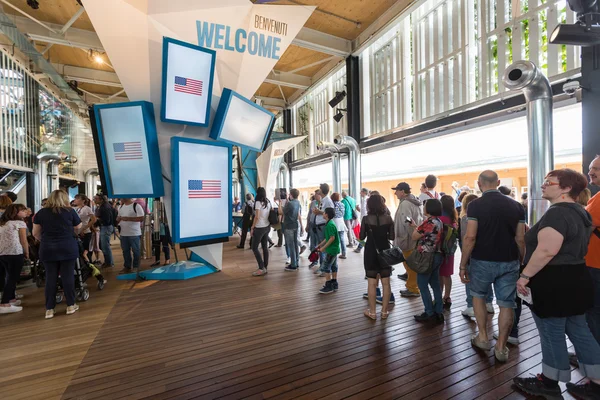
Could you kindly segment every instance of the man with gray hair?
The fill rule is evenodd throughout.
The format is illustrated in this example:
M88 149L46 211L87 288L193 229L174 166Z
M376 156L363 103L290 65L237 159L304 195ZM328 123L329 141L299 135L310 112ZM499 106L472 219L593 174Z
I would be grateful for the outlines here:
M463 283L469 282L473 299L473 305L479 333L472 336L471 342L473 346L486 351L491 348L487 333L487 312L485 300L489 288L493 284L497 303L500 309L498 321L499 328L498 339L495 346L495 357L500 362L507 362L509 352L506 345L513 323L516 294L516 283L519 278L519 267L525 251L525 212L521 204L501 194L497 189L500 183L497 173L489 169L480 174L477 182L482 193L482 197L472 201L469 205L467 213L468 220L466 233L463 240L462 255L460 266L460 278Z

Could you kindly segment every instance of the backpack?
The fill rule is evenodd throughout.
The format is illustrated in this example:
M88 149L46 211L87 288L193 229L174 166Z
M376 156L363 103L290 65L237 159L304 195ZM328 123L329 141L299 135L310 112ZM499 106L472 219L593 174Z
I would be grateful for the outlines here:
M117 208L111 207L112 210L113 226L117 227L119 224L117 221L118 214L119 210L124 206L122 204L117 211ZM137 208L138 204L134 202L133 205L133 209L137 216Z
M455 227L449 224L444 223L443 226L441 247L441 251L445 258L454 255L458 246L459 231L458 227ZM457 225L460 226L460 224Z
M277 225L280 223L278 209L276 209L271 206L271 208L269 212L268 220L271 225Z

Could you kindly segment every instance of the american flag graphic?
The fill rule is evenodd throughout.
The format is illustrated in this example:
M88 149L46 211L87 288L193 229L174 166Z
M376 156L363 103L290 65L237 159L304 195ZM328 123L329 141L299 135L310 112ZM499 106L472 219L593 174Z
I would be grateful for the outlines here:
M178 76L175 76L175 84L174 89L176 92L180 92L195 95L202 96L203 83L202 81Z
M113 143L114 154L116 160L132 160L143 159L142 149L141 142L122 142L118 143Z
M217 199L221 198L221 180L188 180L188 198L212 198Z

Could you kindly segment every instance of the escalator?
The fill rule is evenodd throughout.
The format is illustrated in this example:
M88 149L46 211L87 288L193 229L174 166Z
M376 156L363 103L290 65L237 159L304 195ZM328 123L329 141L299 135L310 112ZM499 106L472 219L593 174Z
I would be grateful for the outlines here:
M25 188L26 184L26 173L22 171L12 169L4 168L0 168L0 193L10 191L18 195ZM25 191L20 195L25 198Z

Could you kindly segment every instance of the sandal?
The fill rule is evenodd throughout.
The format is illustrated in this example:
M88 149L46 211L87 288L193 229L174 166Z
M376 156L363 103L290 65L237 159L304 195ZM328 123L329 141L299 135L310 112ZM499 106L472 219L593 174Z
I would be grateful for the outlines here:
M368 309L364 311L364 315L369 318L373 320L376 320L377 318L377 314L375 313L372 314L369 309Z
M389 311L385 312L382 311L381 314L381 319L383 320L387 319L390 313Z

